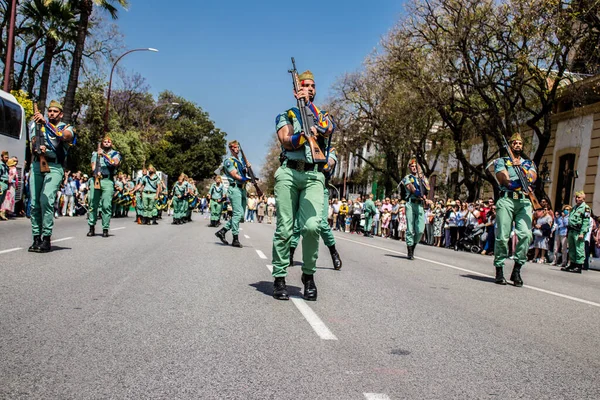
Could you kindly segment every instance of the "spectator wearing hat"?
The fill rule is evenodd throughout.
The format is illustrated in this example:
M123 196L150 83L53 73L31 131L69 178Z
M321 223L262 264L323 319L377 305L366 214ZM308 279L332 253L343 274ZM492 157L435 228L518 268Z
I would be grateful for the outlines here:
M6 167L8 168L8 179L6 188L0 188L0 190L6 192L2 195L4 199L1 203L0 212L0 219L7 220L10 214L14 213L16 188L19 185L18 172L16 167L18 163L18 159L15 157L9 159L6 163Z

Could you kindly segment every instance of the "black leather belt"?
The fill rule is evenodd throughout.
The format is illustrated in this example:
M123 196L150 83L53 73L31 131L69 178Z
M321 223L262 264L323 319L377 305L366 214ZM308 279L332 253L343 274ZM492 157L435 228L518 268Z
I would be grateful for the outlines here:
M146 194L155 193L157 192L149 191L143 191L143 193L148 193Z
M288 159L286 162L286 167L289 168L302 172L305 171L315 171L315 166L317 167L317 171L321 172L323 169L323 165L325 164L306 163L305 161L301 160L292 160Z
M46 161L49 162L55 163L57 162L56 158L48 157L46 157ZM34 161L39 162L39 158L37 156L34 160Z
M235 182L235 186L241 189L245 189L245 183Z
M410 199L409 201L412 203L421 204L422 202L422 200L420 199Z
M527 197L526 196L525 194L521 192L509 191L502 191L501 193L501 197L506 197L511 198L515 200L523 199Z

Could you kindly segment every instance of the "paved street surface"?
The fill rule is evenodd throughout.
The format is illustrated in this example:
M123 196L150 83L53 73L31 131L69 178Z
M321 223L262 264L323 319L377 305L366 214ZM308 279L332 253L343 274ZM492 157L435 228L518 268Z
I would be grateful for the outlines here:
M287 302L273 300L270 270L273 225L244 223L240 234L243 250L222 245L200 215L194 214L195 222L181 226L170 225L170 218L157 226L137 226L132 218L114 220L110 238L86 238L87 226L84 218L59 218L53 238L54 252L45 255L26 252L31 241L28 219L0 223L0 399L12 399L517 399L600 399L600 272L592 271L580 275L565 273L550 265L528 264L524 269L525 288L493 285L492 257L418 246L415 261L406 261L404 243L378 238L371 239L335 232L344 268L334 272L327 249L322 247L315 279L319 290L318 302L301 301L300 252L287 280L292 294L299 297Z

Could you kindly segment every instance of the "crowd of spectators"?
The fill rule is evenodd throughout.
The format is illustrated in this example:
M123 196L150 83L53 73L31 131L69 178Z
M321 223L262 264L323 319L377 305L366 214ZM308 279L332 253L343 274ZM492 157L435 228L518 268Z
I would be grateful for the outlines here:
M463 250L491 256L494 251L496 220L496 206L493 198L471 202L465 202L458 199L428 200L424 203L425 229L421 240L421 244L455 250ZM567 262L567 247L566 232L570 208L567 204L560 211L554 212L546 200L542 198L540 210L534 212L532 230L533 239L530 250L530 261L537 263L548 263L565 266ZM407 226L405 212L405 201L393 197L375 201L376 211L370 231L371 235L393 240L405 241ZM333 199L329 200L328 223L334 230L351 234L364 234L366 229L363 211L365 198L358 196L351 199ZM590 227L585 238L587 254L586 264L591 257L600 257L600 219L592 215ZM511 254L516 247L516 236L512 232L509 247Z

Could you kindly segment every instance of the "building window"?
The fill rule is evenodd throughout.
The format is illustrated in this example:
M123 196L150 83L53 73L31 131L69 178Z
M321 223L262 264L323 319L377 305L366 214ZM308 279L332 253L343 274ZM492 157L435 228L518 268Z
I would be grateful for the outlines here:
M576 155L574 153L570 153L561 156L559 159L559 166L557 184L554 204L555 210L560 210L564 204L571 204L572 195L575 180L576 172L574 167Z

